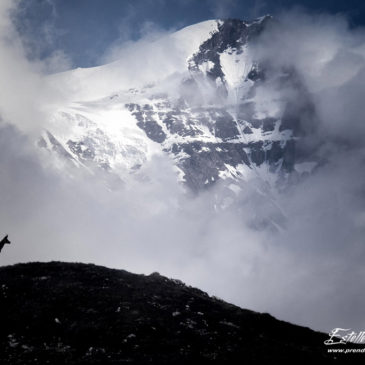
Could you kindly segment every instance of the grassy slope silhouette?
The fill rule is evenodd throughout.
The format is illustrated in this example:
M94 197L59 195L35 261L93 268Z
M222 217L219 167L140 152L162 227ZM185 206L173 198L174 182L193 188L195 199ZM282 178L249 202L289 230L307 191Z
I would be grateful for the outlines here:
M89 264L52 262L20 264L0 268L0 364L122 364L126 363L141 364L186 364L192 362L202 364L210 363L221 364L260 364L289 359L302 364L314 362L328 363L332 361L323 342L328 336L305 328L277 320L268 314L261 314L240 308L208 295L200 290L186 286L181 281L168 279L156 273L148 276L134 274L121 270L115 270Z

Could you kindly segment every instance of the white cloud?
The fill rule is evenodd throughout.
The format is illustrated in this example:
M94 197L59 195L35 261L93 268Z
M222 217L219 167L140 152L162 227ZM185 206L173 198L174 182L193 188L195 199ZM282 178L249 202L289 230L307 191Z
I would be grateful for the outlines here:
M324 141L322 154L326 153L328 163L316 173L276 198L288 218L286 230L277 234L253 229L250 223L255 205L243 203L254 194L255 186L243 185L241 194L230 209L215 211L213 198L225 187L218 184L214 190L189 199L176 181L169 159L154 159L145 168L151 178L149 184L139 183L111 192L105 187L105 181L75 170L72 179L51 167L44 168L42 158L34 147L34 137L47 122L47 106L58 101L60 96L44 84L43 70L48 67L41 63L30 63L6 13L11 5L11 1L1 1L0 10L0 110L3 121L0 131L0 231L9 234L13 244L1 253L1 264L38 260L58 260L90 262L147 273L154 271L179 278L219 296L254 310L267 311L281 318L321 329L343 326L361 330L365 327L363 290L364 262L364 157L363 139L364 39L362 32L349 30L344 21L339 19L296 15L295 21L291 21L293 14L282 18L282 25L263 40L265 47L257 49L258 56L275 59L275 67L295 67L316 104L320 126L314 139ZM150 63L158 66L161 60L154 57L154 45L146 37L139 42L149 50ZM134 44L126 55L130 64L136 56L145 56ZM272 206L260 199L260 214L272 214ZM137 73L143 62L139 59L133 72ZM168 61L174 65L173 57Z
M10 1L2 1L0 11L0 116L4 122L9 122L17 126L22 131L39 133L40 129L44 126L47 120L49 108L57 101L60 96L53 88L46 84L43 72L60 64L60 60L64 65L67 61L61 52L55 53L51 59L47 59L44 63L37 61L32 62L28 61L23 44L18 34L14 28L9 15L15 3Z

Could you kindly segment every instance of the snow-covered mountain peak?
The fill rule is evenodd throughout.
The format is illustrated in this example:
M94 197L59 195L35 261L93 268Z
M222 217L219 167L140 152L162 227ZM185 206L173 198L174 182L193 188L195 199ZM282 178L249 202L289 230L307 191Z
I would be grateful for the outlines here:
M269 17L264 17L259 21L249 23L234 19L222 20L210 20L186 27L174 33L167 34L156 40L152 41L143 39L134 43L127 43L122 53L123 57L111 63L91 68L79 68L49 76L49 82L56 86L75 101L95 100L127 88L139 88L152 83L159 82L174 74L186 71L187 62L199 51L200 46L205 44L212 46L209 40L220 42L220 50L216 45L210 50L214 52L223 51L224 45L236 45L241 42L237 37L246 28L245 38L249 37L262 28Z
M198 50L200 45L214 33L218 31L218 20L210 20L184 28L174 33L167 34L156 40L152 41L143 39L134 43L128 43L122 53L123 57L109 64L90 68L79 68L50 76L50 83L58 85L60 90L64 90L66 94L71 95L73 100L82 101L95 100L127 88L140 88L146 85L163 80L173 74L183 72L186 68L186 61L192 54Z
M235 19L211 20L190 26L152 42L138 42L125 50L123 58L110 64L90 69L79 69L50 77L50 82L56 83L68 93L69 97L64 106L54 113L53 125L42 138L40 145L60 153L78 165L93 169L97 168L117 175L123 180L135 172L156 154L164 154L170 157L179 173L179 177L189 188L198 191L207 187L222 179L236 181L258 179L271 186L282 185L290 175L304 173L296 164L304 159L296 153L296 143L300 134L300 115L293 115L290 111L290 101L283 100L277 92L279 84L283 87L294 82L289 74L272 77L256 58L251 46L259 37L272 17L266 16L250 22ZM303 105L310 102L303 93Z

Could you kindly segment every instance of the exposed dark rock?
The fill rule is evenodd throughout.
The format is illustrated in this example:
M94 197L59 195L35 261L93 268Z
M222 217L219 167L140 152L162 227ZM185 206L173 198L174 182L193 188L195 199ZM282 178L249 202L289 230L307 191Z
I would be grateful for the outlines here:
M142 106L137 104L128 104L127 106L129 110L130 110L137 120L137 126L144 130L147 136L152 140L156 142L161 143L167 138L161 127L153 118L153 111L150 105L146 104Z
M75 142L70 140L67 143L67 144L72 152L84 160L93 160L95 157L95 151L92 145L86 141Z
M47 131L47 136L51 144L51 146L52 150L56 152L58 155L63 157L67 159L67 160L71 160L73 159L72 155L68 152L66 150L62 145L51 133Z
M228 19L223 21L218 27L218 32L213 33L212 36L201 45L198 52L194 55L189 63L189 70L195 72L199 72L199 68L198 66L207 61L211 61L215 66L206 73L210 78L215 79L220 78L224 81L224 76L220 62L219 54L229 49L235 49L238 53L242 52L242 47L249 41L251 41L261 33L270 19L270 17L268 17L262 22L253 23L249 26L244 22L238 19ZM256 64L249 74L251 79L260 79L259 70Z

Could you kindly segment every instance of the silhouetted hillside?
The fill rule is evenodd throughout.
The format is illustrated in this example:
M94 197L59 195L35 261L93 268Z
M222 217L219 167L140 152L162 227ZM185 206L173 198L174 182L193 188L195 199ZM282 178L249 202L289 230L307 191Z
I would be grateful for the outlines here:
M327 354L327 349L323 342L328 336L308 329L277 320L267 314L261 314L242 309L212 297L201 291L187 286L176 280L170 280L156 273L148 276L132 274L122 270L114 270L89 264L51 262L22 264L0 268L0 364L7 364L141 364L204 364L208 363L225 364L277 363L281 360L289 359L298 363L326 363L331 361Z

